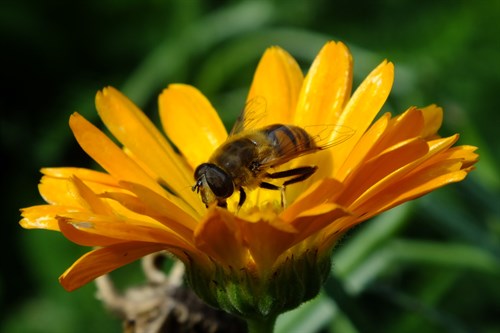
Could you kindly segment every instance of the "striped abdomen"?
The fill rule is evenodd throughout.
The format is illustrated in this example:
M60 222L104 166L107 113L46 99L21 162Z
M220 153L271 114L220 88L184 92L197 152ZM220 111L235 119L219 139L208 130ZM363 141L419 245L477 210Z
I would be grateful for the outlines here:
M261 130L267 138L268 142L273 148L275 154L274 158L279 159L281 164L298 156L318 151L319 149L314 140L303 128L292 125L275 124L264 127Z

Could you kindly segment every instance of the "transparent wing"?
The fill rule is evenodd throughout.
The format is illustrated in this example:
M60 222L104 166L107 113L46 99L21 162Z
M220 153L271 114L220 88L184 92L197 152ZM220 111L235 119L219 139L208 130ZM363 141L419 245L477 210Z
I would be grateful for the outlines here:
M354 135L356 131L348 126L340 125L312 125L304 127L304 128L314 141L316 145L321 150L327 149L340 144L348 140Z
M258 128L261 121L265 116L267 105L265 98L260 96L257 96L247 101L243 110L237 119L229 135L229 136L234 135L243 131L244 130L254 129Z

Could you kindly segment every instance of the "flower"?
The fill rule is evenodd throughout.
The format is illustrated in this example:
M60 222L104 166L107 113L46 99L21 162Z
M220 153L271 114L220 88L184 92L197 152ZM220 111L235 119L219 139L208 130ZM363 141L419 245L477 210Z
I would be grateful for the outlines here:
M305 128L311 125L332 124L353 130L352 136L332 148L297 158L281 166L280 170L303 165L314 165L319 168L309 179L286 187L286 207L280 205L280 192L262 189L250 191L244 205L238 210L238 193L229 198L227 209L212 205L207 208L192 189L194 168L208 160L213 151L225 141L228 135L211 103L194 86L172 84L159 96L159 110L164 131L178 150L174 149L167 139L133 103L118 91L110 87L96 93L96 108L104 124L123 147L118 145L76 112L70 118L70 126L79 144L105 171L97 171L81 168L45 168L38 188L47 204L23 209L21 224L24 228L36 228L60 231L66 238L80 245L97 247L76 261L59 279L65 289L73 290L102 275L152 252L167 250L186 264L189 285L208 303L246 318L262 318L273 317L315 296L328 274L332 247L347 230L377 214L450 183L463 180L478 159L473 146L452 146L458 141L458 134L442 138L437 133L443 118L442 109L434 105L422 108L412 107L394 118L388 112L373 121L387 99L393 82L394 65L386 60L373 70L351 96L352 58L344 43L329 42L321 49L305 78L294 59L280 47L271 47L263 54L247 99L264 98L267 112L257 120L259 127L275 123L292 124ZM331 140L342 133L332 130Z

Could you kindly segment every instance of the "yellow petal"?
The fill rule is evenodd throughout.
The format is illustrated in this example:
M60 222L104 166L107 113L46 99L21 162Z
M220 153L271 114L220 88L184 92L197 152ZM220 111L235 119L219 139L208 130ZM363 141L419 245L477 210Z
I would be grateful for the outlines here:
M162 250L167 247L162 244L135 242L126 242L99 249L89 252L80 258L60 276L59 280L62 286L68 291L72 291L82 286L100 276L120 267L130 263L148 254Z
M53 204L72 205L81 206L81 202L78 201L80 196L74 191L76 190L73 183L73 177L80 179L85 185L95 193L99 194L110 191L117 192L124 192L125 190L121 188L118 181L108 174L87 169L79 168L45 168L41 170L44 174L39 185L40 192L46 201Z
M92 212L98 214L106 214L111 215L112 211L111 207L103 200L99 197L87 186L79 179L75 176L71 179L79 195L85 202L88 209Z
M58 178L51 177L47 176L43 176L38 186L40 194L44 200L48 203L56 205L71 206L77 208L82 208L86 206L84 202L81 199L73 183L70 179Z
M58 178L64 178L68 179L74 176L84 181L107 185L112 188L119 188L118 181L109 174L90 169L71 167L62 167L58 168L42 168L41 172L47 176Z
M300 126L317 125L328 124L333 125L338 124L338 120L347 101L350 95L352 86L352 59L350 53L345 45L341 43L328 42L321 50L315 59L304 81L297 106L297 111L294 122Z
M257 67L249 93L246 101L250 103L256 98L263 98L265 110L260 110L264 113L253 126L257 128L276 123L286 124L290 124L292 121L303 79L303 75L299 66L290 54L278 47L271 47L266 50Z
M193 170L200 164L206 162L213 151L226 140L227 133L217 113L207 99L195 88L189 85L173 84L163 91L159 97L159 107L161 120L165 131L168 136L185 157ZM195 182L190 174L190 183Z
M394 78L394 65L385 61L369 74L369 75L358 88L345 107L338 120L338 125L342 125L355 130L355 134L350 139L335 147L335 149L331 149L334 161L344 161L367 129L385 102L388 96L392 86ZM338 164L334 164L334 170L340 167Z
M58 205L39 205L26 208L21 210L23 218L20 222L21 226L26 229L45 229L50 230L59 231L58 221L56 217L69 212L73 212L78 211L73 207L69 207Z
M192 182L192 171L185 168L179 155L176 154L165 138L154 125L128 98L112 87L108 87L96 95L96 107L99 114L104 123L114 136L128 149L132 152L134 157L138 159L156 174L156 178L163 180L173 192L182 197L187 193L182 191Z

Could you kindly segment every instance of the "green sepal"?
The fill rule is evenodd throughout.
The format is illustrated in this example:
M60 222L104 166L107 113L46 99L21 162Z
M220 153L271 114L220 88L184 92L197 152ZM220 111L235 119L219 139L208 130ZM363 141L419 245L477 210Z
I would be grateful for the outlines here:
M330 260L329 256L319 257L317 250L309 250L297 257L292 256L285 259L266 276L258 276L255 272L245 268L237 269L230 267L223 267L213 262L212 269L201 268L194 263L187 268L187 281L200 298L210 305L242 318L256 320L275 317L284 312L296 308L301 304L315 297L319 292L330 271Z

